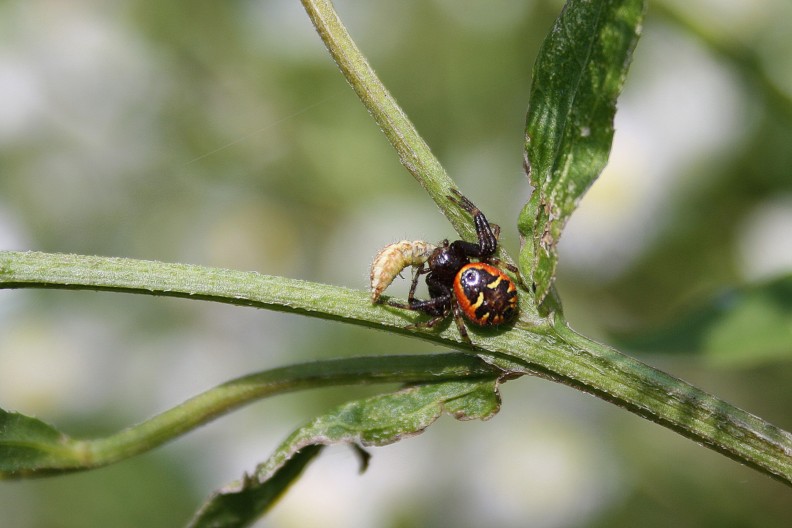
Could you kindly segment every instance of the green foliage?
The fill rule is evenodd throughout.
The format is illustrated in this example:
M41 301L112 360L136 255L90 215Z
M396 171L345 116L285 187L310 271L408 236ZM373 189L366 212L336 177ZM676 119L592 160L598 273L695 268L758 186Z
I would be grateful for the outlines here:
M320 454L325 445L311 444L293 453L261 481L255 476L245 476L242 482L230 484L217 491L202 507L188 526L196 528L221 527L231 528L249 526L268 511L276 501L300 475L307 465Z
M289 486L306 464L319 453L318 446L339 443L359 444L365 446L383 446L420 433L446 412L459 420L488 419L498 412L500 401L496 381L471 382L459 381L409 387L398 392L350 402L316 418L293 433L273 454L268 461L260 465L251 476L247 476L241 481L227 485L208 500L190 526L198 528L222 526L233 527L248 526L271 506L273 501Z
M792 277L781 277L772 281L723 292L705 304L680 315L659 328L618 337L618 342L625 348L635 351L681 355L700 355L715 365L734 367L756 366L792 358Z
M43 469L49 469L53 467L80 467L80 460L75 458L73 450L67 447L71 440L51 426L33 418L0 409L0 478L35 475Z
M496 391L486 389L500 377L501 371L472 356L454 353L438 355L403 356L382 356L329 360L285 367L252 374L230 381L196 396L178 406L148 420L110 436L93 440L75 440L36 419L0 410L0 478L21 478L97 468L135 455L153 448L219 416L258 399L303 388L390 382L413 383L435 383L434 388L418 391L424 403L433 395L446 411L462 419L489 417L498 408L488 406ZM366 445L381 445L398 436L416 433L429 425L427 415L406 408L417 396L406 392L352 405L364 415L349 418L348 430L358 429L360 433L348 438L336 434L335 441L358 441ZM282 457L281 462L312 441L294 441ZM391 426L373 425L384 416L391 420ZM334 435L325 429L319 437L333 439ZM327 420L314 427L328 429ZM461 380L467 381L442 383L442 380Z
M37 419L0 411L0 477L19 478L102 466L142 453L248 403L282 392L337 385L388 383L408 384L405 389L350 401L324 413L295 431L252 473L212 494L195 518L193 526L246 526L268 510L328 443L381 446L420 433L445 412L461 419L487 419L500 410L499 382L525 375L537 375L585 391L666 427L785 484L792 484L792 434L694 387L569 330L553 286L558 264L557 245L565 224L606 163L611 146L615 108L643 22L644 1L570 0L545 40L534 66L524 151L534 192L519 217L518 228L524 239L518 260L526 283L521 291L521 317L512 327L496 330L470 328L475 348L462 341L453 323L430 329L410 327L421 315L369 304L367 292L257 273L132 259L0 251L0 288L45 288L96 290L197 299L299 314L417 336L432 343L463 348L468 352L421 356L375 356L284 367L229 381L141 424L99 440L75 440ZM729 306L708 307L649 336L635 336L624 343L637 350L688 349L742 364L750 351L755 362L789 357L789 285L786 279L738 294ZM469 217L445 198L455 185L358 49L328 1L303 0L305 8L340 69L396 151L400 162L427 191L463 239L475 236ZM352 189L383 194L383 177L365 177L346 189L329 175L314 184L293 174L320 173L332 162L349 171L344 163L368 154L372 146L355 138L356 156L337 153L332 142L344 128L331 118L332 127L303 139L306 150L297 163L280 167L281 179L271 187L275 201L289 195L303 225L285 239L310 239L309 273L323 264L319 252L316 232L331 234L332 210L341 210ZM208 4L196 13L199 25L152 25L157 37L189 57L189 75L204 76L210 55L223 55L219 27L233 27L233 18L217 4ZM455 119L473 119L475 107L465 100L461 111L437 120L441 133L453 128ZM234 178L234 160L215 161L206 180ZM507 185L482 177L491 192L516 187L511 179ZM298 82L299 90L309 91L315 104L314 83ZM303 213L305 203L322 204L318 213ZM437 74L437 62L428 59L428 74ZM63 244L71 252L83 234ZM409 88L418 77L424 83L431 75L409 76ZM142 195L144 203L157 198L158 191ZM264 248L281 259L276 243ZM240 184L240 195L248 195L251 184ZM355 252L339 244L347 261ZM509 255L500 247L499 259L509 262ZM228 46L245 50L242 39ZM189 130L205 129L208 123L199 123ZM256 215L250 223L269 223ZM287 232L293 223L278 223ZM148 220L159 229L159 217ZM222 63L231 71L241 67Z
M645 8L642 0L609 0L593 2L582 0L571 0L566 5L544 42L534 67L526 129L526 162L534 192L522 212L518 223L524 242L520 257L520 270L531 278L536 287L537 302L541 304L549 293L555 277L558 257L556 248L564 226L583 195L605 167L611 147L616 101L621 91L640 32Z

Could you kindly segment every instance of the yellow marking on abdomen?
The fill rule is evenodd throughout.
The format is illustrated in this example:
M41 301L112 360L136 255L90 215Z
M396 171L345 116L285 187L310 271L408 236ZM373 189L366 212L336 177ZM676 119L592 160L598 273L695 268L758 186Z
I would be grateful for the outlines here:
M502 277L501 276L497 276L499 277L494 281L491 283L486 285L487 288L493 289L493 290L497 288L498 286L502 281Z
M480 292L477 298L476 303L471 306L474 309L478 309L484 302L484 296L483 292Z

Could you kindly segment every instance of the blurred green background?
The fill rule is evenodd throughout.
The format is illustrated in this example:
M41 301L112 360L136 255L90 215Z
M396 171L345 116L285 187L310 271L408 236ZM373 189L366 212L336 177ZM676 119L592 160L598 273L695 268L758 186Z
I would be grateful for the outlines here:
M332 63L297 0L0 2L0 248L121 256L250 270L366 289L369 261L381 246L403 238L439 240L454 233L407 172ZM573 326L788 429L792 428L792 181L792 5L788 0L653 2L620 105L612 162L582 203L562 239L558 287ZM351 452L341 447L326 451L260 526L389 527L474 526L789 526L792 490L662 428L596 399L539 379L525 378L505 385L503 412L488 423L457 423L446 417L420 437L379 449L362 477ZM107 435L234 376L299 361L347 355L431 352L427 343L308 318L191 301L99 293L21 290L0 292L0 406L47 420L75 436ZM522 170L523 130L531 68L539 46L562 5L559 1L414 0L353 2L336 3L355 40L464 192L503 228L501 242L514 255L518 247L515 219L530 190ZM285 396L251 406L149 454L98 471L49 479L0 483L0 525L18 527L179 526L212 490L254 468L295 427L323 409L372 390L342 389ZM758 354L751 334L774 337Z

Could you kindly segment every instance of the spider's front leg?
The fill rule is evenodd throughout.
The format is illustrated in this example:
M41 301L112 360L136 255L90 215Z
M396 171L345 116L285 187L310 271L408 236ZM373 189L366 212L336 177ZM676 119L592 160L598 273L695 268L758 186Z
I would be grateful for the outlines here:
M498 225L490 224L484 215L468 198L461 194L458 190L453 189L455 196L449 195L448 198L469 213L473 218L474 224L477 232L478 244L461 241L454 242L452 245L456 244L467 256L482 259L486 259L492 256L495 252L500 229Z
M462 241L455 242L457 249L469 257L479 258L496 266L510 271L520 276L519 271L517 267L497 259L493 258L500 233L500 226L493 223L489 223L484 215L469 199L461 194L457 189L452 190L456 196L449 196L449 199L458 205L473 216L479 242L478 244Z

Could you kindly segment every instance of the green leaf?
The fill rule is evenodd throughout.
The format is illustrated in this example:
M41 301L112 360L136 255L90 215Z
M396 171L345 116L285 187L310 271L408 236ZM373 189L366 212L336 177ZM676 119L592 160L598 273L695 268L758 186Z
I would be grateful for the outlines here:
M523 276L530 276L536 287L537 304L542 303L551 290L557 265L557 244L564 226L583 195L605 167L611 147L616 100L622 89L633 51L639 37L645 5L643 0L569 0L544 42L534 66L526 128L526 159L534 192L520 215L519 226L524 241L520 256L520 268Z
M205 528L236 527L248 526L272 507L277 500L300 475L310 462L320 453L324 446L315 444L298 451L273 472L271 476L263 482L258 482L254 477L246 475L241 482L230 484L217 492L201 509L189 526Z
M80 467L80 460L74 456L72 446L74 442L67 436L44 422L18 413L10 412L0 409L0 478L16 477L25 475L50 473L53 467L72 468Z
M498 412L500 404L497 380L475 381L456 381L414 386L396 392L347 403L322 416L318 417L293 433L273 454L265 463L258 466L253 475L226 486L210 497L189 525L195 528L248 526L269 509L310 460L319 453L315 446L339 443L368 446L382 446L420 433L446 412L461 420L488 419Z
M655 353L698 354L714 364L737 367L755 366L773 361L792 361L792 276L786 276L766 283L753 285L722 293L705 305L682 314L674 320L660 328L617 338L621 345L632 350Z

